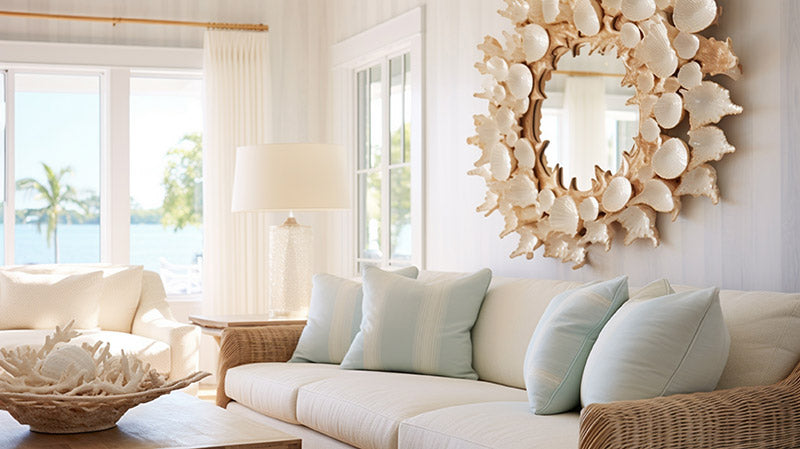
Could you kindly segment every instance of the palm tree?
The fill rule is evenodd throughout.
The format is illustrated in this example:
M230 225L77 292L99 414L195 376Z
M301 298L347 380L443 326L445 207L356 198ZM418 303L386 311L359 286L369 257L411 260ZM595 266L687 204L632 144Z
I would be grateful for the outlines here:
M57 171L42 161L41 165L45 172L46 178L44 183L32 178L25 178L17 181L17 189L36 193L36 199L44 202L45 206L39 209L32 209L28 211L29 215L38 216L37 222L39 233L45 222L47 226L47 242L49 247L53 242L55 262L59 263L59 249L57 228L59 216L68 211L70 207L79 209L85 213L89 211L86 204L78 198L77 192L74 187L63 182L65 175L72 173L72 167L64 167Z

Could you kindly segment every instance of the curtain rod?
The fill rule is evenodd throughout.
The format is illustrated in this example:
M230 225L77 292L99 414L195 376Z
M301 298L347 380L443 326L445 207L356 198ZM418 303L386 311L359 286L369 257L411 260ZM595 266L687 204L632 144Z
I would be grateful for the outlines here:
M626 75L621 74L617 74L600 72L578 71L570 71L554 70L553 73L563 75L569 76L588 77L609 77L622 78Z
M35 18L65 20L101 22L110 22L114 25L121 23L182 26L199 27L215 29L245 30L256 31L268 31L270 26L261 24L246 24L190 21L166 20L139 18L109 17L58 14L36 13L12 11L4 11L0 10L0 16L8 16L26 18Z

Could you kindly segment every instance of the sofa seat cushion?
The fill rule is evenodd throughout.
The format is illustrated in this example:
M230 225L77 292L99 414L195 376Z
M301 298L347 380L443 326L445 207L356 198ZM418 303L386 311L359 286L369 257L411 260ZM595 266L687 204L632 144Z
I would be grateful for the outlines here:
M92 345L99 341L110 343L110 351L112 355L118 355L124 350L126 354L134 355L161 373L170 374L170 346L163 342L137 335L112 331L84 330L79 331L81 335L72 339L69 344L78 344L87 343ZM26 345L36 347L42 346L46 336L52 334L53 330L1 330L0 335L0 347L11 348Z
M225 377L225 391L227 396L238 403L263 414L293 424L299 424L296 413L298 392L299 388L307 384L350 372L339 369L339 365L308 363L280 363L256 363L238 366L228 370Z
M405 420L429 411L451 406L481 402L504 401L526 401L527 396L524 390L507 387L492 383L462 379L399 373L358 371L351 371L347 374L308 384L300 388L297 401L297 417L300 423L317 431L362 449L391 449L397 447L399 425Z
M520 449L574 449L578 448L579 428L579 414L575 412L543 416L535 415L529 411L529 402L487 402L449 407L425 413L409 419L400 424L398 446L401 449L423 448L430 449L481 449L485 448Z

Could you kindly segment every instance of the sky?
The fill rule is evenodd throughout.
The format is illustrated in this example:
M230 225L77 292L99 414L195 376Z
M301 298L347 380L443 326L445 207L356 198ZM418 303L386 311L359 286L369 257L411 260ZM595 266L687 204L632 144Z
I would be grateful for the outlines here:
M28 177L43 179L42 160L55 169L69 166L74 170L68 181L80 192L98 192L100 183L100 79L98 75L50 75L18 74L16 79L15 138L15 175L17 179ZM131 128L130 132L131 176L131 196L144 208L160 207L163 197L162 181L165 151L178 143L184 134L200 131L202 127L201 87L200 80L139 78L131 78ZM19 194L17 198L17 208L35 207L31 194Z

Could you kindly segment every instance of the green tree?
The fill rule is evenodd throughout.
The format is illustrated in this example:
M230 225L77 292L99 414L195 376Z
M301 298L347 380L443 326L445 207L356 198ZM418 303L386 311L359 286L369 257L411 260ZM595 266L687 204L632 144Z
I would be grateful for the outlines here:
M172 226L176 232L188 225L198 225L202 223L202 137L200 133L191 133L183 136L177 145L167 150L166 163L162 184L165 190L165 195L163 203L163 215L161 221L164 226Z
M65 167L56 171L43 161L41 164L45 172L45 178L43 182L33 178L25 178L17 181L17 190L35 192L35 199L46 203L42 208L28 210L27 217L32 216L36 217L39 232L41 232L43 223L47 226L46 236L48 245L54 248L55 263L59 263L58 222L60 216L78 210L84 214L88 213L88 205L79 199L76 189L71 185L64 182L64 177L72 172L71 167Z

